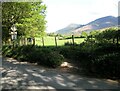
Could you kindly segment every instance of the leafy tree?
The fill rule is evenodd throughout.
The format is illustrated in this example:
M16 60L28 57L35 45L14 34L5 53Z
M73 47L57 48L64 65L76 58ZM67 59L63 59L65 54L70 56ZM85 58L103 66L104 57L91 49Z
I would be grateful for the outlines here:
M89 35L89 36L93 36L91 37L93 38L101 32L99 31L91 31Z
M19 23L20 25L23 21L21 20L25 18L23 17L27 17L29 13L28 12L30 8L28 7L28 3L23 3L9 2L3 2L2 5L2 23L3 27L2 25L3 32L2 30L3 34L3 40L7 40L10 36L9 34L11 30L11 26L14 24ZM24 33L24 31L21 31L23 29L18 29L19 31L17 31L19 36L20 33L21 35L21 32Z
M84 31L81 33L81 37L87 38L88 34Z
M118 28L115 34L115 35L117 42L117 46L119 44L120 38L120 29Z
M46 8L46 6L45 5L41 5L41 3L37 3L39 2L35 3L32 3L31 6L32 8L30 17L26 18L25 17L24 24L25 25L27 30L28 30L26 34L27 34L27 36L31 37L35 37L35 36L39 37L44 35L45 34L44 30L46 29L45 24L46 24L45 17L46 15L45 14L46 10L45 12Z
M14 23L17 27L18 37L22 36L29 37L42 36L46 33L44 31L46 28L45 24L46 24L45 18L46 14L46 7L42 2L41 0L39 1L41 2L3 2L2 5L2 23L3 27L2 25L3 35L3 40L6 41L10 38L10 34L9 34L11 30L11 27Z
M108 42L109 43L113 42L114 44L116 37L117 39L117 30L119 29L115 28L108 28L110 29L105 29L107 30L103 31L97 35L95 37L97 41L103 43Z

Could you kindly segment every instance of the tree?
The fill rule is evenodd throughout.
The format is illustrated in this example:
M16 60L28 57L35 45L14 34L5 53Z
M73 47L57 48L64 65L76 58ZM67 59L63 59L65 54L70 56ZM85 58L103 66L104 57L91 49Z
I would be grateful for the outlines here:
M88 34L84 31L81 33L81 37L87 38Z
M91 37L93 38L101 32L99 31L91 31L89 35L89 36L93 36Z
M35 36L39 37L44 35L45 34L44 30L46 29L45 23L46 24L45 18L46 14L45 15L46 11L44 10L46 10L46 6L45 5L41 5L41 2L39 2L35 3L37 2L31 4L32 9L30 13L31 13L30 17L25 18L24 23L22 23L26 26L27 32L26 33L28 37L35 37Z
M120 29L118 28L115 34L116 39L117 43L118 46L120 39Z
M38 2L3 2L2 5L2 23L3 37L3 41L7 41L10 37L9 32L10 34L11 29L10 29L13 24L15 24L17 27L18 37L19 37L23 36L28 37L43 36L45 32L44 31L46 28L45 24L46 24L45 18L46 14L46 7L42 2L42 1Z
M103 31L97 35L95 37L98 42L106 43L105 42L111 43L111 42L115 43L115 38L117 41L117 33L118 35L117 30L119 29L115 28L108 28L110 29L105 29L107 30Z
M11 30L11 26L14 24L19 23L17 24L22 24L23 21L21 20L25 18L24 17L30 16L28 14L30 8L28 7L28 3L23 3L9 2L3 2L2 5L2 28L3 32L2 30L3 34L3 40L7 40L10 36L9 34ZM21 32L25 32L18 29L18 36Z

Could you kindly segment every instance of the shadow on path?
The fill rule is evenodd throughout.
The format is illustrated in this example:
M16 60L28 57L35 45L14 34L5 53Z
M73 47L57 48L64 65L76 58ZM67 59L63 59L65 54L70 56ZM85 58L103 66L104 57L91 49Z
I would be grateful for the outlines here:
M30 64L26 62L18 62L18 61L11 58L5 58L7 59L3 59L2 66L0 69L0 70L2 73L2 77L1 81L2 85L2 89L16 89L20 90L29 89L41 89L43 90L54 89L54 91L58 91L61 90L63 91L63 88L66 91L66 90L73 91L80 91L78 90L82 89L82 91L87 91L87 89L92 89L91 91L94 89L98 89L98 91L103 91L103 89L107 89L105 91L117 90L119 87L118 88L118 83L111 80L101 79L90 78L82 77L80 76L67 73L61 73L55 70L51 70L43 68L44 67L39 67L33 64Z

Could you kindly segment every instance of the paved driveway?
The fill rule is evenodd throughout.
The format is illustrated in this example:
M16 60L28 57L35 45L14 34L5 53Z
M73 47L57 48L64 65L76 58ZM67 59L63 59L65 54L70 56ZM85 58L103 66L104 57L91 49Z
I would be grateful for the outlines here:
M53 90L57 91L61 89L68 89L72 91L80 91L78 90L82 89L82 91L87 91L87 89L117 89L119 88L117 82L110 80L103 79L99 79L83 77L81 76L68 73L64 73L53 69L49 69L42 67L37 66L33 64L31 64L24 62L19 62L11 58L5 58L7 59L3 59L2 63L2 67L0 67L0 71L2 72L2 80L1 78L2 87L0 88L5 89L17 89L22 90L27 89L31 90L36 89L46 90L51 89L55 89ZM107 91L109 90L105 90Z

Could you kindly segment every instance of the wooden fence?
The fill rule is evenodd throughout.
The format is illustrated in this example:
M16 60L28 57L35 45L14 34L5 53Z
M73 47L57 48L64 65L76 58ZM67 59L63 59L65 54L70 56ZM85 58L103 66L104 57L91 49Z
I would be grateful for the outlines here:
M3 45L11 45L16 46L16 45L20 46L25 45L35 45L35 38L20 38L22 39L13 40L9 39L7 42L3 42ZM54 43L56 44L54 44L57 48L58 44L58 39L56 35L54 38ZM38 42L41 42L43 47L45 46L45 40L43 36L41 39L42 40ZM72 41L72 45L75 45L74 36L75 35L72 35L70 40Z

